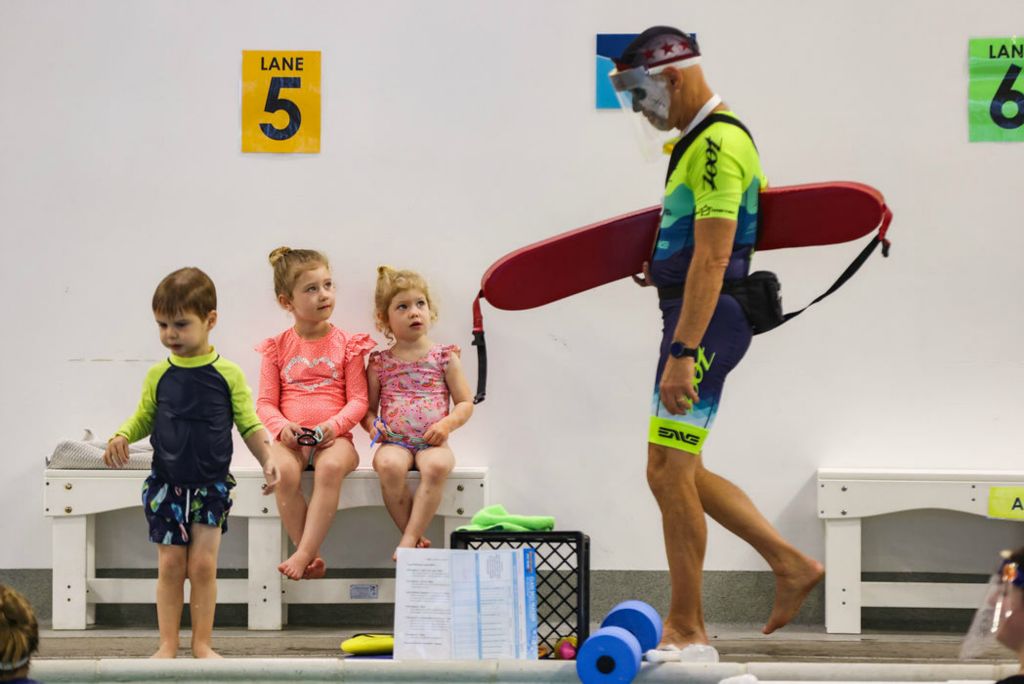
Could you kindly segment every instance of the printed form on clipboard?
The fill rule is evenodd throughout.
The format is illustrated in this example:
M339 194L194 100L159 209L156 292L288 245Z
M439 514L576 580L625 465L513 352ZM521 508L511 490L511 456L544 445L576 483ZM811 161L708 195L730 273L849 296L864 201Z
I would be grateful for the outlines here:
M489 550L407 549L398 549L396 579L394 659L399 660L431 660L536 659L538 650L535 551L530 548Z

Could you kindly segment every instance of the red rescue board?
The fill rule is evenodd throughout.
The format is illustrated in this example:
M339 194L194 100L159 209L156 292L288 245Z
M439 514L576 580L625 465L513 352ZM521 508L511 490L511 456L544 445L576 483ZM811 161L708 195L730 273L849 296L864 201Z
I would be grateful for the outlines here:
M522 247L497 260L484 274L481 283L482 296L498 309L519 310L537 307L640 272L644 261L650 259L662 208L655 206L592 224ZM768 188L760 193L760 220L757 250L827 245L851 241L877 230L883 240L891 215L880 192L870 186L853 182L831 182Z

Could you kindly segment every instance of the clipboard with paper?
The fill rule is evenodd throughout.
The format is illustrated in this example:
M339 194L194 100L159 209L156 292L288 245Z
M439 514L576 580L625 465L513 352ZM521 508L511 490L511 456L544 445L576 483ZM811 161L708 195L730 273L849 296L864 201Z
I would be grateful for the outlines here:
M397 561L395 611L395 645L394 656L396 660L445 660L536 659L538 649L535 552L530 548L493 550L398 549Z

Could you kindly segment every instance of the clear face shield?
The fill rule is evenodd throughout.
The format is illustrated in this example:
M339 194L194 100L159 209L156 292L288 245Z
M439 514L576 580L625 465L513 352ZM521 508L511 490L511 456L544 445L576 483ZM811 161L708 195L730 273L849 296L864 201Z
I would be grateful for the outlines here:
M999 572L991 576L983 602L975 614L970 627L961 645L960 659L971 659L1005 657L1005 648L1017 652L1024 643L1024 568L1019 568L1017 564L1004 560Z
M624 70L614 69L608 74L621 108L627 112L633 112L640 115L628 117L644 156L650 161L658 160L667 147L679 134L669 122L671 99L671 83L663 72L667 66L682 67L684 62L692 65L699 57L653 68L639 67Z

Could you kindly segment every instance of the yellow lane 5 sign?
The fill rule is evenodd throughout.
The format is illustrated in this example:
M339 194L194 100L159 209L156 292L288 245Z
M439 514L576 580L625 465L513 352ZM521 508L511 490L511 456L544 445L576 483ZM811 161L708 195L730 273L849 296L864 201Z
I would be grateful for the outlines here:
M242 152L294 153L318 153L320 149L321 119L321 55L319 51L243 51L242 70Z

